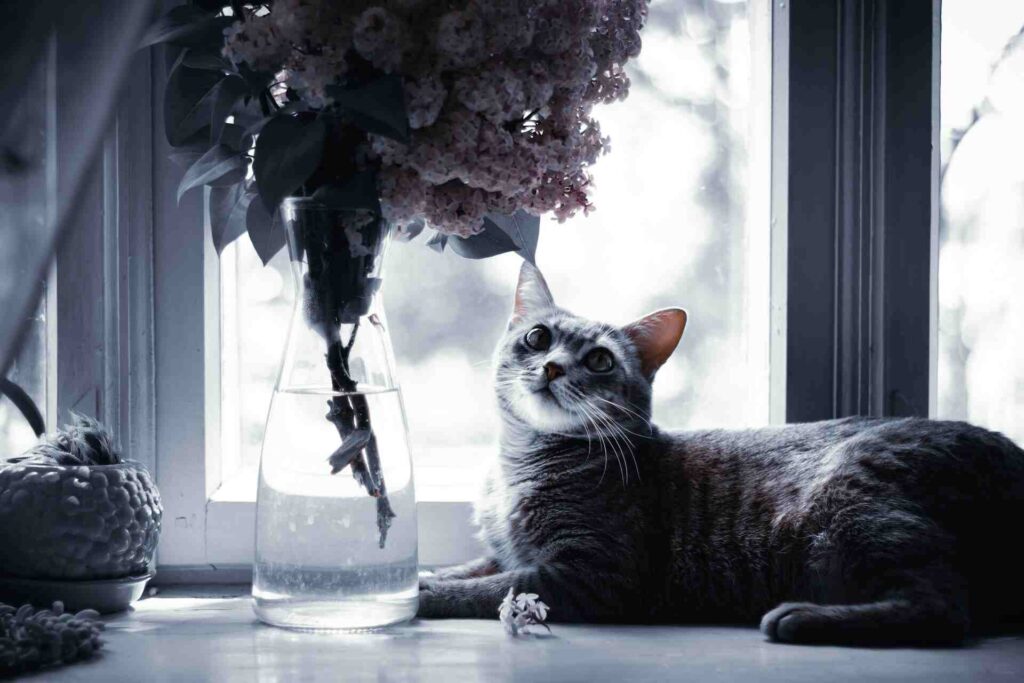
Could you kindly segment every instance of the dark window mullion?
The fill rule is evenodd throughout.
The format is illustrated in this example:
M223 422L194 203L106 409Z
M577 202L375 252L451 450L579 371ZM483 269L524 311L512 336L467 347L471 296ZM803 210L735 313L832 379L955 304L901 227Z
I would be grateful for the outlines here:
M788 191L773 195L773 202L786 201L787 225L786 252L786 421L804 421L856 414L927 415L929 401L932 288L931 268L933 211L932 181L933 85L933 0L807 0L774 8L788 19L787 44L775 48L788 50L788 70L774 77L787 79L788 143L777 152L787 156Z

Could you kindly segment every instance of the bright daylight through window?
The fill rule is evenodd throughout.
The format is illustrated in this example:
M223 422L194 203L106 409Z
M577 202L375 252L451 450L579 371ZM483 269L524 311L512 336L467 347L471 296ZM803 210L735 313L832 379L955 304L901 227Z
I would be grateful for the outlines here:
M966 420L1002 431L1018 442L1024 441L1024 357L1020 341L1024 336L1024 270L1024 173L1020 160L1024 155L1024 20L1024 2L989 2L981 12L977 4L966 0L944 0L942 20L941 114L942 124L940 263L939 267L939 325L938 416Z
M627 66L632 83L629 104L613 104L596 113L615 153L600 158L594 169L593 212L561 224L544 217L537 259L559 304L586 316L622 324L662 306L687 307L691 319L679 351L660 372L655 387L655 422L666 427L734 427L768 422L769 219L768 192L770 65L768 7L760 2L653 1L641 55ZM419 484L456 481L463 496L496 437L497 423L488 361L507 320L520 257L508 255L477 262L429 250L422 235L415 243L393 243L384 264L384 292L407 413ZM222 478L237 482L252 496L264 424L287 330L293 295L286 254L282 253L265 269L244 236L226 250L221 260L222 351L221 358Z

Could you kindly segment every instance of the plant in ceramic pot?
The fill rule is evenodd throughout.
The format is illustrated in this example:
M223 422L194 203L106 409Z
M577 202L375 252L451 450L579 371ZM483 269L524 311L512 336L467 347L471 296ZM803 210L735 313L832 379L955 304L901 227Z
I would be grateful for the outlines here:
M96 420L76 415L73 423L45 438L25 455L0 462L0 575L27 579L77 582L146 576L150 573L161 528L162 510L159 493L145 468L122 457L109 433Z
M173 61L164 96L164 124L174 157L187 166L177 192L208 186L208 212L214 246L219 250L245 233L265 263L288 242L300 295L264 438L257 509L256 604L262 619L287 626L375 626L413 616L416 596L415 510L403 414L380 295L383 255L390 236L407 242L431 227L430 248L476 259L514 251L532 262L536 252L540 214L551 213L560 221L591 208L589 168L607 147L592 106L623 98L629 89L624 64L638 53L648 0L369 1L283 0L256 3L201 0L172 9L153 26L143 44L170 43ZM321 414L319 426L301 419L312 411ZM331 475L345 471L353 475L345 484ZM366 604L394 606L375 613Z

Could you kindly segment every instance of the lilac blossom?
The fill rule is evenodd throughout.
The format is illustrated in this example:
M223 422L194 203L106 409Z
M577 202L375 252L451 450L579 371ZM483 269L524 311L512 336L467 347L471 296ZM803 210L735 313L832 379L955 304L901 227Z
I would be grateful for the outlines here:
M509 635L514 636L530 634L530 627L539 625L551 632L545 621L548 613L548 606L540 600L538 595L534 593L521 593L515 597L513 588L511 588L499 607L499 620Z
M621 100L630 90L624 63L637 55L649 0L468 0L440 3L417 0L334 2L327 0L277 0L264 9L249 11L225 31L224 54L229 60L275 76L313 109L330 108L329 86L342 85L361 64L403 78L411 137L407 145L372 134L360 161L379 168L378 185L385 217L400 226L422 219L440 232L465 236L479 232L483 215L489 212L511 213L521 208L535 214L551 213L560 221L590 210L591 167L609 145L592 113L593 105Z

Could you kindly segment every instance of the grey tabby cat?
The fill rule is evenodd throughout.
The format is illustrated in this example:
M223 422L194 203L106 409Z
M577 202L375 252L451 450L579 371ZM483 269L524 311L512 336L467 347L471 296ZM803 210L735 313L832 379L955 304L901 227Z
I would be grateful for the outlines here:
M667 308L623 328L587 321L555 306L540 272L528 264L521 271L511 323L496 353L497 394L503 420L499 452L477 512L489 556L421 580L420 616L493 618L508 588L541 594L554 620L636 622L757 622L771 640L810 643L955 643L979 629L1024 616L1024 585L1016 559L1024 510L1024 452L1002 435L963 423L908 419L854 418L741 431L666 432L650 424L652 380L679 342L686 322L685 311Z

